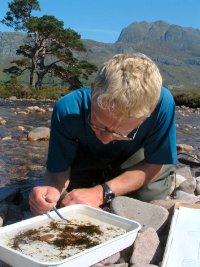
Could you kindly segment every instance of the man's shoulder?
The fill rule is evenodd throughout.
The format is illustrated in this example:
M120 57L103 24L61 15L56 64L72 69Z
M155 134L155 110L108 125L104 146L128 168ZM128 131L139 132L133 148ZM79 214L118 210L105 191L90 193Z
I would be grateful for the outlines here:
M173 96L169 90L165 87L162 87L161 91L160 98L154 111L153 114L160 114L167 113L171 114L175 108L175 104Z
M91 89L89 88L81 88L76 90L75 90L67 94L61 98L56 102L55 108L61 112L67 113L76 112L74 113L78 112L79 114L79 110L84 107L84 108L88 108L89 104L90 106L91 93Z
M169 100L173 99L172 93L169 91L170 90L165 87L162 87L161 92L161 97L159 98L164 99L171 99Z
M160 103L165 106L173 106L175 105L173 96L171 92L165 87L162 87L160 98Z
M58 103L62 103L69 102L73 99L74 100L79 101L85 98L86 97L90 97L91 93L91 89L89 88L79 88L81 89L77 89L67 94L58 100Z

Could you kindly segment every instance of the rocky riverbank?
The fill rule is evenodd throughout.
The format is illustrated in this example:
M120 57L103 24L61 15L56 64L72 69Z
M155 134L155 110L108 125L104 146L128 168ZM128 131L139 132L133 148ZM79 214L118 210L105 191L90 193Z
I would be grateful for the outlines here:
M12 183L2 183L0 190L0 225L5 226L34 216L29 212L28 197L32 186L37 185L42 181L37 179L42 176L45 166L45 154L48 146L50 119L52 108L51 106L36 105L32 106L18 106L16 105L8 110L3 110L0 120L1 129L0 136L0 143L3 153L0 159L1 169L0 175L2 180L9 177L10 181L17 181L17 186L11 186ZM133 220L140 222L143 226L132 246L95 265L95 267L105 266L128 267L126 266L139 267L158 266L161 264L173 213L173 207L176 202L198 203L200 200L200 174L199 169L189 168L177 162L176 171L176 177L171 189L171 193L166 200L157 200L150 203L141 202L127 197L118 197L114 199L108 211ZM196 162L200 159L199 119L200 109L193 109L185 107L177 107L177 151L184 159ZM5 267L9 265L4 263L0 263L0 267ZM16 148L18 154L16 158Z
M106 208L107 211L139 222L143 227L139 232L132 246L124 250L117 253L101 262L94 265L96 267L110 266L111 267L141 267L160 266L162 261L168 236L170 226L175 204L178 203L200 203L200 176L194 177L189 167L177 168L171 190L171 193L166 200L155 200L148 203L127 197L123 196L117 197L112 201L111 206ZM10 195L1 201L0 210L0 222L2 226L13 223L13 218L20 220L24 220L33 216L28 209L27 205L22 200L18 192L10 192ZM9 266L1 261L0 266L3 267L7 267Z

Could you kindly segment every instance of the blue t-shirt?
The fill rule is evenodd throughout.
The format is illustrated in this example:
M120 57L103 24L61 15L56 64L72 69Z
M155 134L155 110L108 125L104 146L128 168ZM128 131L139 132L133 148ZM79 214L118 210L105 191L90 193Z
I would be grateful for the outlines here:
M175 113L175 105L172 94L165 88L162 89L159 101L151 116L142 123L133 141L119 140L121 141L113 141L108 144L103 144L96 136L88 122L88 117L90 113L91 103L91 88L81 88L70 93L58 100L55 105L52 116L51 127L51 132L49 146L47 165L47 170L54 172L58 172L66 170L70 167L75 158L78 147L80 144L85 147L92 155L103 159L105 158L113 162L117 160L129 157L142 147L144 148L145 161L148 163L157 164L173 164L177 161L176 140ZM132 136L130 132L129 136Z

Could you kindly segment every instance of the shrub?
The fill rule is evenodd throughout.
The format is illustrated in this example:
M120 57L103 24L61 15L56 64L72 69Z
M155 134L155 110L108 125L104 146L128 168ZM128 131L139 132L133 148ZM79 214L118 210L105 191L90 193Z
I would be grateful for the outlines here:
M33 89L25 85L21 85L16 82L17 83L11 82L6 82L8 83L0 84L0 97L6 99L4 98L8 98L11 96L15 96L19 99L37 99L46 100L44 99L56 100L60 98L62 96L68 93L69 91L67 88L63 87L44 87L40 89Z
M195 108L200 107L200 90L196 89L175 89L171 91L174 97L176 105L179 106L183 106L181 105L187 106L193 108Z

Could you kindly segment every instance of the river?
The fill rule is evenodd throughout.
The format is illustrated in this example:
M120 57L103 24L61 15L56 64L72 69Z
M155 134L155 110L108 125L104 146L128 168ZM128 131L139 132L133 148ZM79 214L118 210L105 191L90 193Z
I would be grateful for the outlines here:
M26 190L27 189L34 185L41 184L45 168L48 146L48 141L33 142L27 141L27 134L32 127L36 127L43 126L50 127L50 121L52 108L54 104L53 102L31 101L18 101L0 100L0 117L6 120L6 125L0 125L0 190L8 186L9 186ZM192 146L196 149L193 153L200 156L200 111L184 108L177 108L177 144L187 144ZM39 112L31 111L27 112L27 107L32 107L30 106L42 108L46 111L44 112Z

